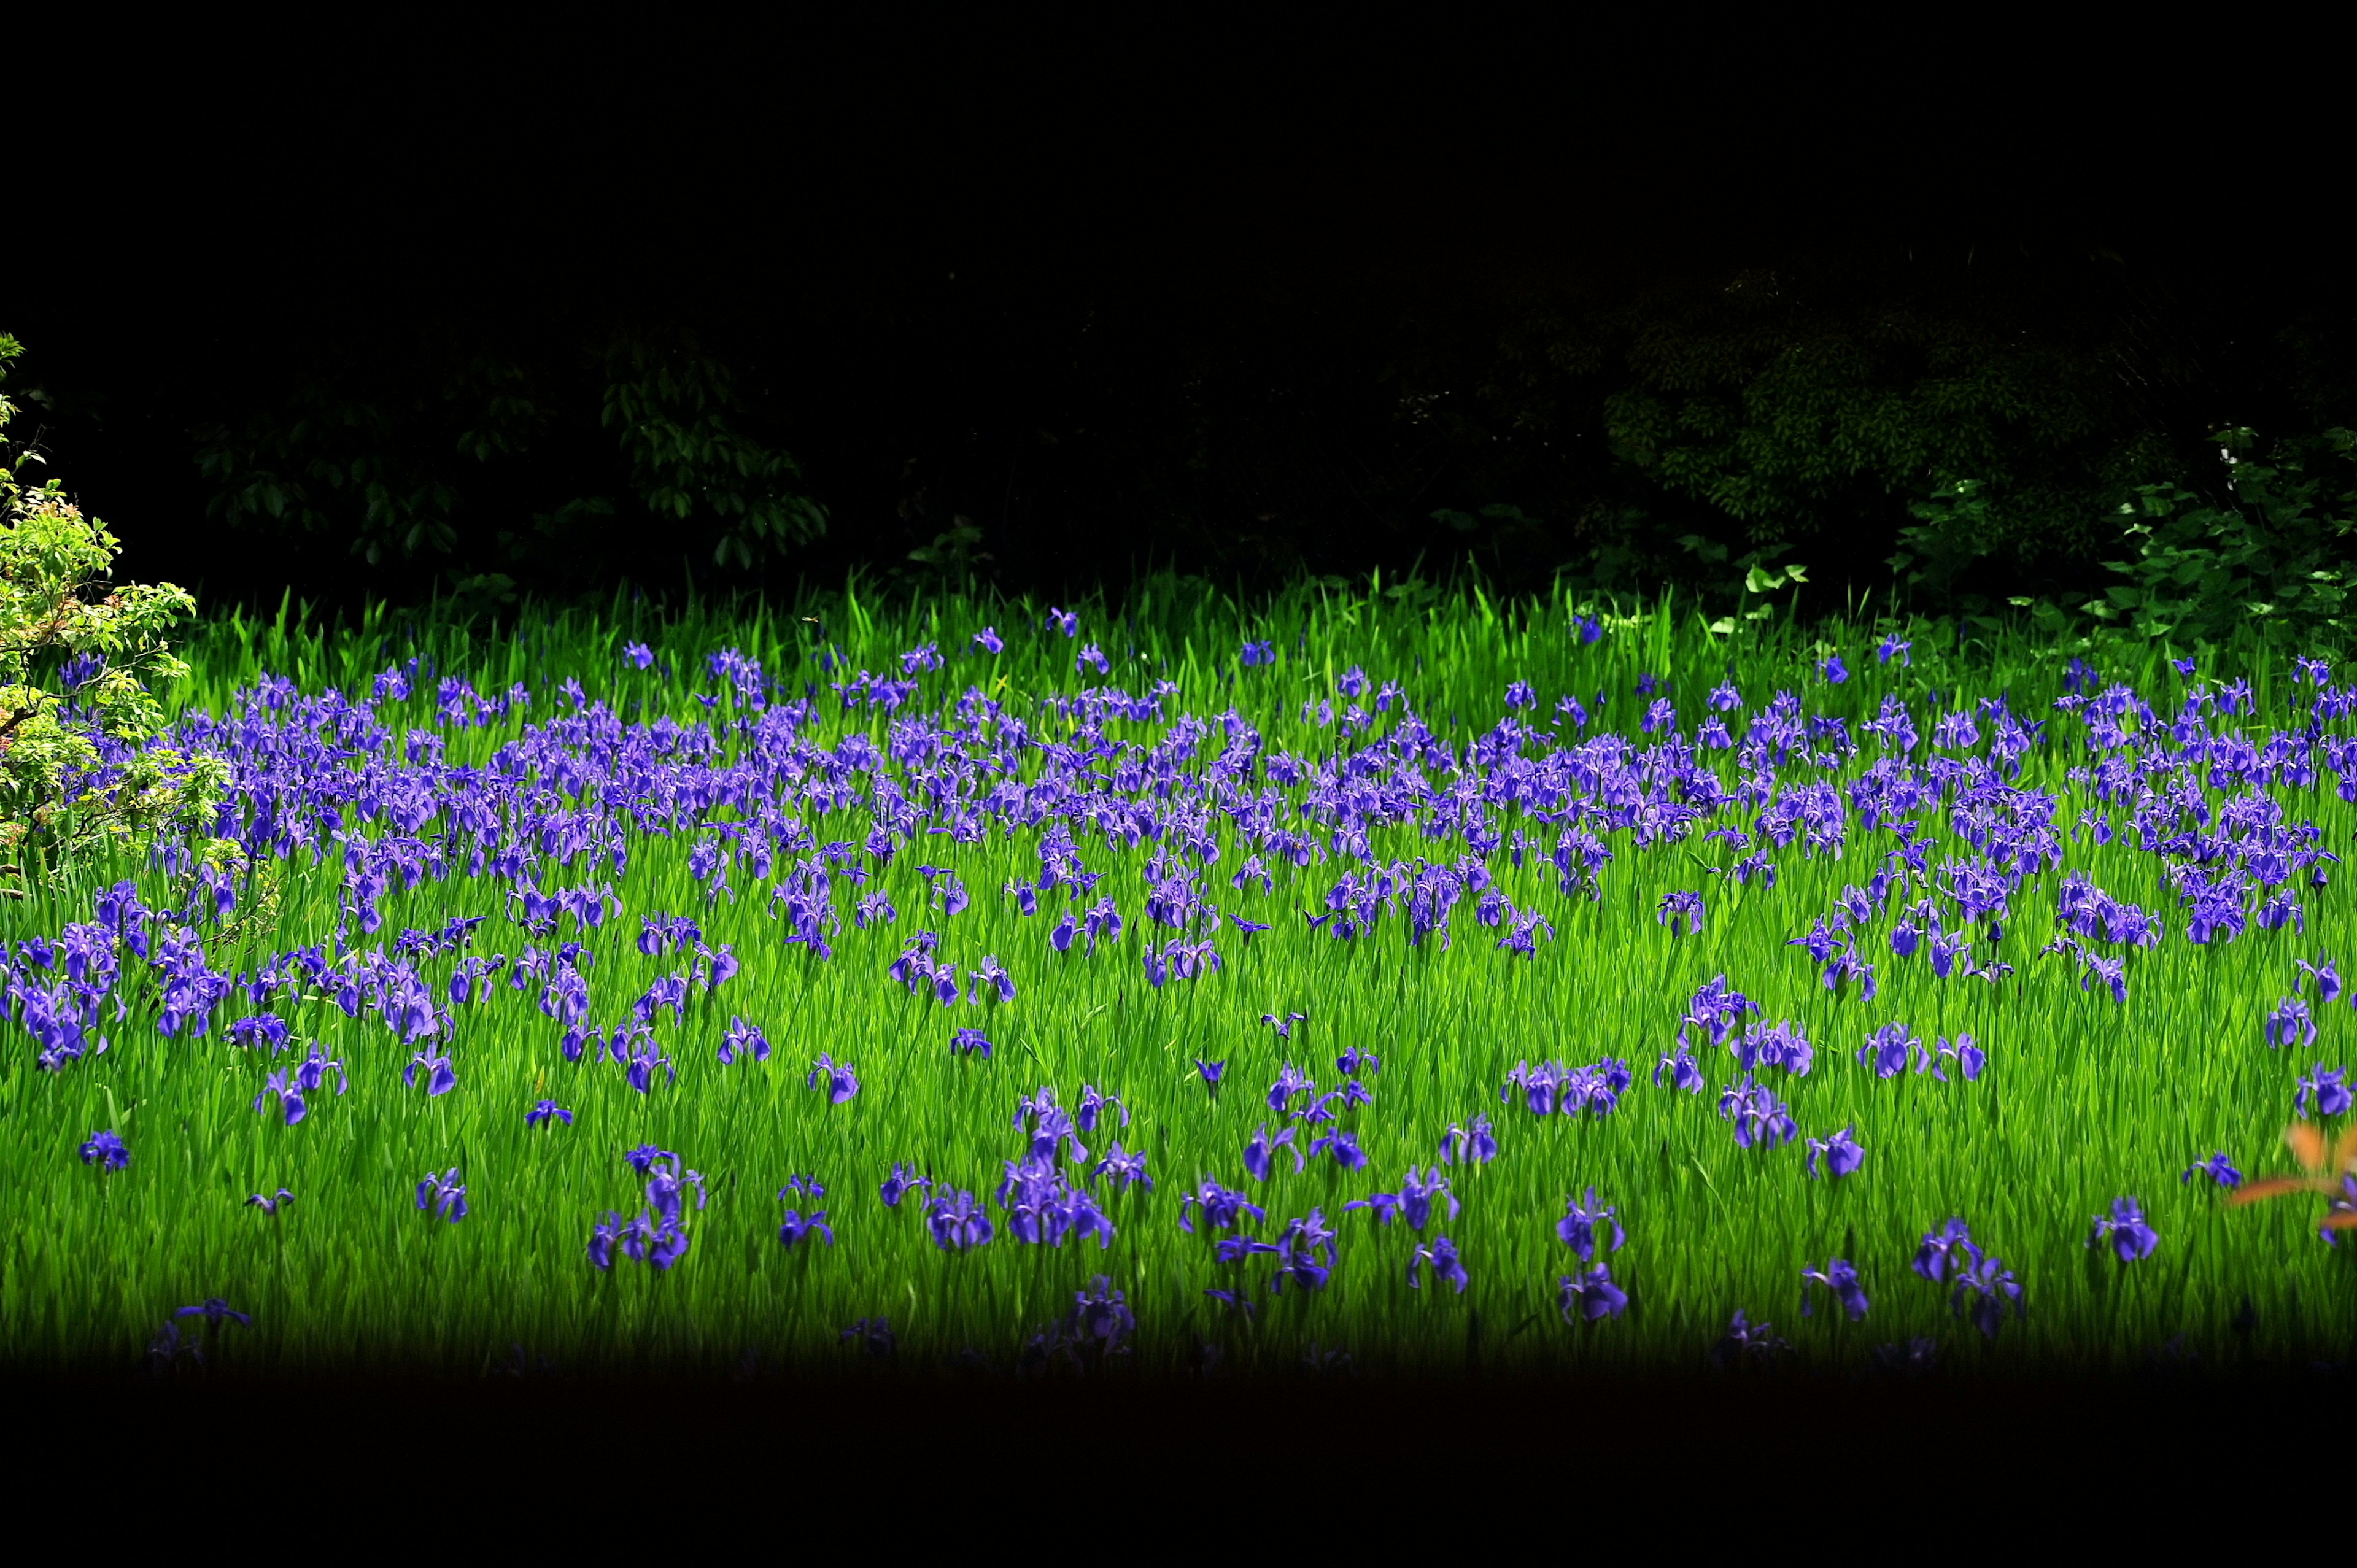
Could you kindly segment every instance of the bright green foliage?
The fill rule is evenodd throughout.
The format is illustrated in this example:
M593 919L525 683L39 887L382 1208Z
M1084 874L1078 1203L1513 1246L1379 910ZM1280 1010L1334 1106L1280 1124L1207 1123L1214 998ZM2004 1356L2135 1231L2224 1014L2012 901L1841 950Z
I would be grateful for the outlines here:
M32 845L56 863L100 839L131 840L164 824L198 827L207 823L227 781L228 767L216 758L185 758L166 749L118 753L116 768L102 774L102 741L132 746L154 736L165 714L150 686L185 676L188 667L171 653L163 634L195 609L193 597L173 585L107 586L107 574L121 547L112 532L68 501L58 479L29 488L16 475L23 463L38 459L0 445L0 849L14 854ZM0 335L0 370L22 351L16 339ZM0 433L16 411L0 394Z

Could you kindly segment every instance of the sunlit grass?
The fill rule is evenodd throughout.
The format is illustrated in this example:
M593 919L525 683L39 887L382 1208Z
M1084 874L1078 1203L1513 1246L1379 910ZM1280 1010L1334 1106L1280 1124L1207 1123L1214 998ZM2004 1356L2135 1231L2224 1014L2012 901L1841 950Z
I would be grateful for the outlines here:
M2001 982L1951 978L1889 951L1887 914L1871 929L1879 994L1829 993L1796 938L1894 842L1852 825L1845 859L1776 852L1777 884L1738 886L1723 843L1613 844L1595 897L1564 895L1545 857L1555 830L1504 807L1491 870L1510 900L1554 926L1525 959L1458 905L1448 941L1412 946L1399 913L1348 943L1306 923L1348 862L1271 863L1273 892L1228 886L1249 850L1225 818L1205 896L1270 930L1219 935L1220 972L1154 989L1140 961L1146 854L1073 832L1129 925L1118 945L1051 950L1061 891L1027 918L1000 888L1039 874L1038 829L918 839L873 876L902 912L896 925L841 929L830 960L782 944L765 886L742 875L716 904L687 869L691 836L630 832L620 915L594 934L591 1024L610 1027L652 979L683 966L635 949L640 914L688 914L745 961L742 973L658 1032L679 1073L641 1096L611 1061L565 1062L535 988L457 1009L457 1091L436 1100L401 1082L409 1054L379 1019L317 1001L284 1011L352 1074L294 1128L251 1108L270 1064L224 1039L232 1000L205 1039L159 1037L153 986L138 988L109 1052L46 1074L16 1026L0 1066L0 1347L16 1364L130 1365L172 1308L220 1295L255 1319L215 1333L228 1360L246 1369L486 1368L523 1348L579 1369L845 1358L844 1326L887 1314L907 1361L979 1352L1002 1363L1100 1273L1126 1293L1139 1322L1135 1365L1177 1371L1216 1344L1230 1366L1294 1365L1312 1339L1370 1366L1695 1367L1739 1306L1820 1365L1863 1365L1873 1346L1937 1336L1945 1365L2035 1369L2131 1362L2177 1335L2212 1362L2339 1355L2352 1330L2351 1260L2316 1237L2319 1210L2291 1200L2236 1212L2181 1169L2222 1148L2251 1173L2287 1167L2276 1144L2302 1071L2350 1059L2347 1007L2320 1007L2318 1047L2270 1050L2261 1023L2305 959L2347 948L2340 883L2308 897L2307 925L2197 948L2151 854L2071 837L2064 865L2168 918L2169 940L2131 958L2125 1006L2052 957L2054 870L2014 897ZM560 712L568 677L630 723L742 718L704 658L737 647L813 704L820 739L889 724L838 703L828 683L934 640L949 661L909 711L940 714L973 686L1052 742L1072 732L1046 699L1081 687L1074 655L1100 645L1115 684L1211 721L1233 705L1282 753L1333 755L1338 678L1361 667L1460 751L1498 723L1508 682L1532 682L1541 726L1566 693L1639 743L1639 675L1663 676L1690 735L1706 689L1730 679L1753 709L1781 688L1855 725L1896 691L1928 736L1933 713L2004 690L2024 717L2051 716L2064 650L1915 626L1911 663L1878 663L1867 626L1730 645L1671 609L1312 588L1254 607L1168 582L1120 607L1083 606L1078 639L1041 630L1043 607L998 602L699 607L666 619L629 605L468 628L377 611L352 626L213 621L194 638L188 707L220 714L264 673L365 699L377 671L414 656L490 693L525 685L533 704L481 728L437 725L431 680L380 713L389 731L441 733L448 762L479 766ZM888 1210L876 1189L895 1161L987 1196L1020 1146L1017 1101L1046 1084L1073 1104L1085 1083L1122 1098L1134 1120L1088 1139L1146 1151L1156 1190L1102 1196L1118 1239L1039 1249L999 1238L963 1255L930 1244L919 1199ZM1650 1082L1695 987L1720 973L1818 1047L1807 1078L1766 1074L1803 1134L1778 1150L1739 1150L1717 1105L1735 1060L1705 1047L1706 1093L1678 1095ZM1346 1113L1372 1164L1249 1180L1241 1156L1288 1060L1331 1090L1344 1047L1379 1053L1372 1105ZM1224 1267L1177 1224L1180 1193L1206 1176L1249 1189L1270 1225L1320 1208L1341 1234L1329 1287L1268 1294L1265 1261ZM1443 1223L1471 1274L1464 1294L1405 1283L1418 1235L1342 1207L1437 1159L1443 1130L1487 1113L1498 1130L1496 1162L1448 1167L1463 1211ZM597 1217L641 1204L624 1149L651 1142L703 1173L710 1196L679 1267L592 1269L584 1251ZM2027 1285L2029 1315L1985 1342L1909 1264L1921 1235L1953 1214ZM1557 1282L1576 1262L1553 1232L1567 1196L1593 1186L1630 1232L1609 1264L1632 1302L1621 1319L1575 1327L1557 1314ZM286 862L274 917L207 950L231 974L336 930L339 858ZM1499 1093L1517 1061L1625 1059L1637 1079L1609 1116L1536 1118ZM515 952L530 939L505 920L507 884L467 875L389 894L377 938L482 915L473 952ZM1853 1058L1868 1032L1896 1019L1925 1040L1972 1034L1991 1058L1978 1082L1876 1079ZM963 972L995 954L1019 986L1011 1004L942 1007L884 972L920 926ZM115 865L0 910L12 940L88 918L89 888L135 873L160 898L165 876ZM1800 1272L1837 1254L1857 1262L1874 1304L1865 1323L1798 1316ZM2076 729L2058 722L2017 783L2061 793L2061 826L2097 801L2065 772L2089 760ZM838 1245L780 1246L777 1189L795 1173L822 1178ZM2140 1198L2163 1243L2128 1266L2085 1246L2093 1216L2124 1194ZM2157 650L2088 655L2171 714L2180 681ZM2204 675L2249 675L2266 725L2295 726L2287 671L2206 653ZM1803 1141L1852 1124L1868 1155L1855 1177L1810 1180ZM2315 789L2271 791L2344 850L2352 818L2325 772ZM469 1217L447 1225L414 1207L418 1177L456 1166L469 1188ZM1466 845L1403 825L1370 835L1379 859L1454 861ZM803 1083L818 1052L856 1064L863 1092L841 1107ZM725 1068L714 1053L733 1015L762 1026L778 1055ZM974 902L949 920L928 913L919 862L952 868ZM865 839L866 811L791 807L819 841ZM134 1161L107 1175L73 1154L100 1127L121 1130ZM1703 893L1704 930L1677 936L1654 918L1664 894ZM995 1059L952 1058L952 1032L984 1028ZM1151 746L1169 726L1111 719L1105 735ZM1203 1294L1243 1283L1259 1306L1244 1320ZM523 1111L550 1096L575 1124L527 1130ZM284 1186L296 1197L274 1219L242 1202ZM639 672L620 654L637 639L671 666ZM1273 667L1238 664L1247 637L1276 644ZM1816 661L1837 646L1855 675L1829 686ZM1592 645L1572 628L1582 607L1606 623ZM247 875L242 918L279 867ZM1007 639L996 657L969 641L987 623ZM1304 1012L1290 1041L1257 1020ZM1230 1064L1214 1097L1194 1060ZM438 994L453 961L421 966Z

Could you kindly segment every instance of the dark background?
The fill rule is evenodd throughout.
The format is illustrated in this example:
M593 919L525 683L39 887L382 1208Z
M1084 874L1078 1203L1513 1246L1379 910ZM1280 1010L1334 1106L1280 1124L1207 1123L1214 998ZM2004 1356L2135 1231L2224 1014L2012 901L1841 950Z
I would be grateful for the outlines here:
M1885 586L1897 532L1942 478L1990 483L2001 521L1950 593L2043 592L2100 578L2118 501L2137 482L2215 487L2214 428L2250 424L2272 440L2357 422L2352 306L2337 242L2346 187L2296 40L2214 33L2077 46L2018 32L1617 28L1580 15L1555 31L1428 34L1308 22L1283 36L1231 20L1100 34L702 32L619 13L563 34L436 38L390 16L333 38L186 40L186 59L129 60L86 38L43 55L67 112L18 117L0 326L25 340L15 429L126 542L124 575L199 585L207 600L604 595L627 579L655 590L957 577L1061 596L1173 567L1254 589L1305 574L1463 573L1526 589L1565 572L1619 586L1716 579L1691 539L1812 563L1815 583ZM604 407L620 384L710 437L667 512ZM732 520L730 497L783 520L766 540ZM786 538L802 499L825 509L823 536ZM727 375L735 402L692 404Z

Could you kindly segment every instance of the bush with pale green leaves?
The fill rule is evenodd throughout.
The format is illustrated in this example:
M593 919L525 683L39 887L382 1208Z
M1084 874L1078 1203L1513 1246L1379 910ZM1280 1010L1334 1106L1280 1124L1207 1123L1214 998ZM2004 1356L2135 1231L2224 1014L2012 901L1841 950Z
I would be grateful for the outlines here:
M54 868L99 843L137 843L158 828L205 829L228 782L225 762L146 746L166 721L154 687L188 673L165 639L168 628L195 611L192 596L174 585L113 585L109 575L121 546L113 534L70 502L58 479L29 485L19 474L40 455L5 437L16 407L0 392L0 854L34 856ZM0 372L23 351L17 339L0 334Z

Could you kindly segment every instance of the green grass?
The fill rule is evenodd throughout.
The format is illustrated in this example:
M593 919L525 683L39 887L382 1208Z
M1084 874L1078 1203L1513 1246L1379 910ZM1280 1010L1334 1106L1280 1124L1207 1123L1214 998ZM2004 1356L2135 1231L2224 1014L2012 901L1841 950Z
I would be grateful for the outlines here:
M1239 1367L1293 1366L1312 1339L1376 1369L1694 1367L1738 1306L1773 1322L1811 1365L1859 1365L1874 1345L1937 1335L1947 1365L2035 1371L2129 1364L2177 1334L2212 1365L2344 1354L2357 1257L2319 1242L2311 1198L2235 1210L2176 1173L2221 1147L2254 1174L2288 1165L2276 1144L2301 1071L2352 1059L2349 1008L2322 1008L2318 1048L2271 1051L2261 1025L2303 957L2349 952L2341 884L2308 897L2308 927L2196 948L2150 854L2074 841L2064 865L2168 918L2169 939L2131 961L2128 1004L2082 991L2066 960L2032 957L2053 932L2053 871L2015 897L2005 983L1936 979L1873 930L1879 997L1833 997L1792 938L1875 867L1888 838L1853 829L1845 860L1780 852L1777 886L1737 887L1719 843L1616 848L1596 900L1564 897L1543 856L1555 830L1501 814L1546 842L1523 871L1492 859L1508 897L1552 920L1556 940L1517 960L1460 904L1450 948L1410 948L1401 915L1345 944L1304 923L1344 865L1278 865L1275 894L1232 895L1226 878L1246 852L1225 818L1207 895L1275 928L1246 946L1223 933L1222 972L1152 990L1139 961L1145 854L1073 833L1131 927L1115 949L1051 952L1055 902L1025 919L998 889L1038 871L1037 832L908 845L877 878L903 913L897 926L842 929L830 961L782 946L760 885L711 908L686 867L691 836L631 833L623 915L597 932L591 1021L607 1026L674 961L636 952L639 914L688 913L745 959L744 972L662 1036L680 1075L641 1097L611 1063L562 1061L556 1026L508 984L457 1015L458 1090L436 1101L400 1083L409 1053L375 1017L310 1003L287 1016L349 1065L353 1086L292 1129L250 1109L267 1065L222 1037L161 1039L148 987L104 1055L44 1074L22 1027L0 1024L0 1356L15 1366L128 1367L172 1307L220 1295L255 1319L221 1336L221 1365L253 1370L480 1369L522 1348L578 1371L850 1359L835 1334L852 1319L888 1314L908 1362L977 1349L1003 1362L1097 1273L1125 1291L1140 1322L1137 1367L1176 1371L1208 1340ZM1706 687L1731 677L1753 707L1781 687L1856 724L1894 690L1916 707L2006 691L2025 716L2046 714L2067 650L1918 625L1912 667L1877 665L1864 623L1730 644L1668 606L1625 607L1593 647L1568 633L1574 605L1311 587L1254 607L1171 582L1081 613L1129 690L1177 682L1174 707L1210 717L1236 703L1277 750L1320 756L1335 733L1299 716L1351 665L1400 682L1428 725L1460 748L1497 722L1509 680L1535 683L1542 723L1559 693L1613 693L1597 726L1635 732L1639 672L1667 673L1689 729ZM869 670L931 639L952 659L921 699L933 711L974 682L1047 739L1070 733L1042 699L1072 689L1074 641L1039 633L1040 606L870 603L843 596L784 610L706 605L665 620L627 605L470 628L374 611L352 626L216 619L193 636L187 707L218 714L264 671L364 697L376 671L417 653L490 691L529 685L530 714L447 734L448 761L479 764L558 711L567 676L632 720L703 718L704 654L734 645L799 684L823 641ZM966 1255L935 1250L915 1203L888 1211L875 1189L895 1160L986 1195L1020 1145L1010 1122L1021 1095L1052 1083L1070 1105L1085 1082L1123 1097L1135 1121L1110 1136L1147 1153L1157 1190L1108 1199L1118 1240L1033 1249L1001 1236ZM1815 1072L1774 1084L1808 1135L1856 1123L1867 1165L1839 1184L1805 1178L1803 1146L1740 1151L1715 1107L1732 1057L1703 1051L1712 1092L1676 1096L1648 1082L1694 987L1719 972L1818 1044ZM1180 1191L1205 1175L1252 1189L1276 1225L1320 1207L1342 1234L1330 1289L1260 1297L1259 1316L1239 1324L1201 1293L1236 1280L1176 1224ZM1284 1060L1336 1087L1333 1057L1351 1044L1383 1056L1372 1106L1351 1114L1372 1165L1249 1182L1240 1158ZM1464 1211L1447 1224L1473 1277L1464 1295L1405 1284L1415 1233L1340 1208L1433 1159L1442 1129L1489 1112L1502 1157L1451 1173ZM646 1142L676 1151L710 1183L689 1257L670 1273L584 1260L592 1220L640 1203L620 1151ZM2031 1311L1986 1345L1908 1264L1921 1233L1954 1214L2017 1272ZM1624 1319L1573 1328L1555 1315L1555 1282L1575 1262L1552 1231L1567 1195L1594 1185L1631 1237L1611 1264L1633 1300ZM1498 1096L1516 1060L1625 1058L1638 1079L1610 1117L1537 1119ZM335 929L339 863L285 862L274 920L249 919L212 965L231 973ZM996 953L1021 987L1011 1004L946 1008L906 995L883 972L920 924L962 969ZM1868 1030L1896 1018L1925 1039L1970 1032L1992 1058L1978 1083L1874 1079L1852 1057ZM529 939L500 918L505 885L460 871L386 897L382 933L486 914L474 951L515 951ZM94 866L0 910L12 940L88 918L89 888L130 874L160 897L168 879L132 866ZM1866 1323L1797 1316L1798 1272L1838 1253L1857 1262L1874 1303ZM2163 1241L2153 1259L2125 1267L2085 1246L2092 1217L2122 1194L2140 1197ZM838 1246L781 1249L775 1191L794 1172L823 1178ZM2018 782L2062 792L2061 824L2095 801L2063 774L2087 755L2061 723ZM2086 650L2167 712L2179 683L2158 648ZM2292 725L2289 671L2206 650L2204 674L2250 676L2266 724ZM412 1207L420 1175L461 1167L474 1212L452 1226ZM736 1015L764 1026L780 1054L764 1067L721 1068L713 1048ZM2352 809L2319 787L2272 791L2345 852ZM954 867L974 902L948 924L924 917L920 860ZM802 1083L819 1051L856 1063L864 1092L838 1108ZM1702 935L1674 939L1652 916L1665 892L1699 888L1710 902ZM1380 857L1453 859L1464 847L1399 827L1372 835ZM123 1173L86 1169L74 1147L111 1125L134 1151ZM818 734L888 727L819 689ZM801 810L818 840L863 838L866 812ZM429 685L382 714L393 733L436 728ZM576 1126L527 1132L522 1112L545 1093L576 1112ZM949 1034L974 1023L998 1045L993 1062L952 1059ZM674 682L620 663L635 636L682 667ZM1857 673L1839 688L1814 678L1821 636ZM1275 640L1278 666L1238 670L1245 635ZM276 1220L239 1205L284 1185L297 1197ZM985 620L1009 639L995 660L964 652ZM1198 1056L1231 1063L1216 1101L1192 1070ZM1309 1015L1290 1043L1255 1021L1291 1009ZM1107 736L1151 744L1164 727L1111 721Z

